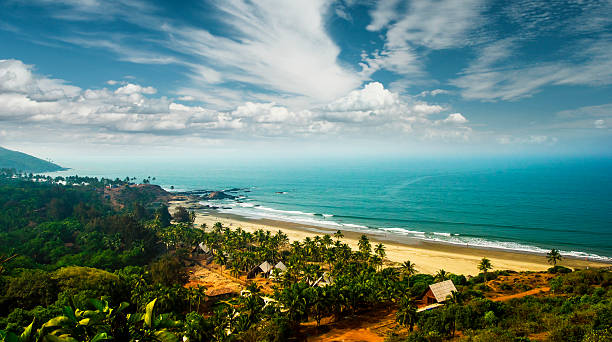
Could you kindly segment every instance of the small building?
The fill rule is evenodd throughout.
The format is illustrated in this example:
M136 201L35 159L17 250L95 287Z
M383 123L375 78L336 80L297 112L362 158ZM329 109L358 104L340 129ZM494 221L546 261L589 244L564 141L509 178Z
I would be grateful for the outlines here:
M285 264L280 261L274 266L274 268L280 270L278 271L283 272L287 270L287 268Z
M247 279L250 279L256 277L259 273L263 273L265 277L266 276L271 272L274 267L269 263L269 262L265 261L263 263L258 266L254 267L247 275Z
M446 301L447 297L457 290L452 280L448 280L441 282L430 285L428 290L422 298L422 304L429 305L439 303Z
M206 254L208 254L210 252L210 248L202 242L198 244L198 246L202 251L203 252Z

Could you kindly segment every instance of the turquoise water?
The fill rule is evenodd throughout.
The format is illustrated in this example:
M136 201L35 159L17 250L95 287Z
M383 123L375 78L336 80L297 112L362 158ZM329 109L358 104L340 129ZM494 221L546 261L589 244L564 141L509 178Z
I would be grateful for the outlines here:
M560 249L567 255L612 261L612 159L568 160L445 160L353 160L240 162L182 163L132 162L112 163L78 163L73 170L57 173L112 177L135 176L139 179L149 176L157 177L155 183L167 188L174 186L176 190L245 188L239 201L224 201L225 212L256 218L267 218L299 222L347 230L382 232L447 243L545 253L552 248Z

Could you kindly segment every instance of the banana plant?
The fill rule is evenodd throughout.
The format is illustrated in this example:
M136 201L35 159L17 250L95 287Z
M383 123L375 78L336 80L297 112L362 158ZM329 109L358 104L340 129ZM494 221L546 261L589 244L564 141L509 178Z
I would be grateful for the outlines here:
M0 330L0 341L13 342L31 342L35 340L33 332L34 320L33 320L28 327L26 327L21 335L18 335L10 331Z
M75 309L69 306L63 307L63 315L53 318L42 325L38 330L34 331L34 320L29 326L24 329L23 333L19 336L11 332L4 331L0 331L0 341L13 342L75 342L79 341L96 342L112 340L110 333L112 324L119 313L126 309L130 305L127 303L121 303L116 309L110 308L107 300L89 299L95 310L85 310Z
M130 330L132 337L138 336L137 340L146 341L173 342L178 342L179 338L168 329L178 328L182 327L182 322L172 320L169 314L164 314L156 315L155 310L155 304L158 298L156 298L147 304L144 313L136 313L128 315L128 322L130 326Z

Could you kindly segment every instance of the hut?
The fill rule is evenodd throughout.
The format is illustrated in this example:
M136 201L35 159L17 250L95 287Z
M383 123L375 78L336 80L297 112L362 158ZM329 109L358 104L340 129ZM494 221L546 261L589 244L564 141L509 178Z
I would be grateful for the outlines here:
M208 246L201 242L202 243L198 243L200 244L198 245L200 249L201 249L203 253L208 254L210 252L210 248Z
M422 298L422 304L429 305L444 302L448 296L457 291L452 280L447 280L430 285L428 290Z
M267 276L274 267L269 263L269 262L265 261L263 263L253 268L247 275L247 279L250 279L256 277L259 273L263 273L265 277L266 276Z
M287 268L285 264L281 261L279 261L274 267L274 268L280 270L278 271L283 272L287 270Z

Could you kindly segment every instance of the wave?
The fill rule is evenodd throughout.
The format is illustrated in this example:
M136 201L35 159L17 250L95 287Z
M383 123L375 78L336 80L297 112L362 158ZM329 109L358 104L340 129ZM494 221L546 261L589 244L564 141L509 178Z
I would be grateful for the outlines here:
M369 217L349 215L334 215L334 217L360 220L375 221L388 221L400 223L425 224L435 224L453 226L467 226L491 228L501 228L521 230L546 231L551 232L576 233L601 236L602 235L612 235L612 231L608 232L594 232L575 229L561 229L538 227L521 226L490 223L466 222L459 222L435 220L417 219L382 218L380 217Z
M429 232L417 231L400 228L382 228L382 230L387 231L391 233L400 234L421 240L465 246L467 247L488 248L505 250L541 254L545 254L550 251L541 247L508 241L493 240L480 237L473 237L456 234L437 232ZM597 254L578 251L573 251L561 250L560 253L565 256L577 258L586 258L591 260L595 260L607 262L612 262L612 257L601 256Z
M342 221L350 216L305 212L297 210L285 210L267 207L253 202L237 202L233 201L201 202L200 203L223 207L218 210L225 213L231 213L250 218L259 219L267 219L290 222L335 229L341 229L371 233L376 235L388 233L400 235L425 241L458 245L479 248L488 248L529 253L546 254L549 250L544 248L523 243L499 240L494 236L482 237L469 234L461 234L435 231L429 232L397 227L375 227ZM583 258L607 262L612 262L612 258L591 253L571 250L560 250L561 254L568 257ZM496 225L487 225L487 227L496 227ZM419 221L417 220L401 220L405 221Z

